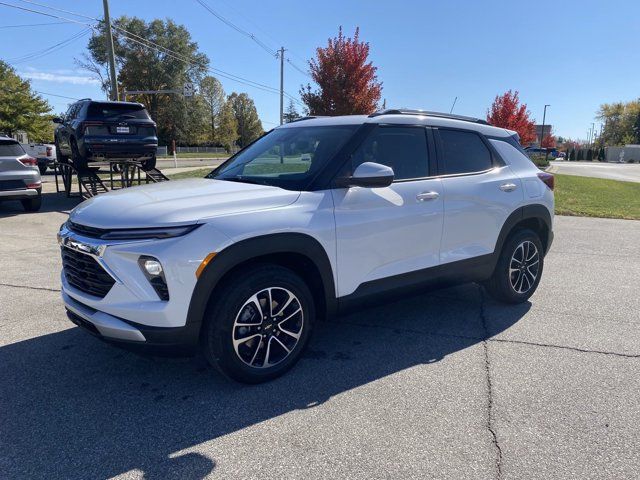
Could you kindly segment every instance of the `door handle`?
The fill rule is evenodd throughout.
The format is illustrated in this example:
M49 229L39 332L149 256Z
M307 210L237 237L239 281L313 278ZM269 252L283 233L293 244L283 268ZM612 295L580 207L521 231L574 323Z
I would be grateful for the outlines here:
M505 192L510 192L514 191L517 187L517 185L513 183L507 183L500 185L500 189Z
M416 195L416 199L421 202L437 199L439 197L439 193L434 191L429 191L431 192L423 192Z

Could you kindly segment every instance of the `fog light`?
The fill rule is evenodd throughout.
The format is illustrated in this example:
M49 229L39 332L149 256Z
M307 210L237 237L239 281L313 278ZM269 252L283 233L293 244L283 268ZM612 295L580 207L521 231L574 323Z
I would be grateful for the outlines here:
M161 275L163 271L162 266L159 261L150 259L146 259L143 264L144 268L149 275L153 276L157 276Z

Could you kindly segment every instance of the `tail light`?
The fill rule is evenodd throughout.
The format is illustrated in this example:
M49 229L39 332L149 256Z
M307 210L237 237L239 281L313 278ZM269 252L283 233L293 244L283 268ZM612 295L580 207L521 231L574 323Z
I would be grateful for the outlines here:
M543 183L545 183L550 190L554 190L555 182L555 178L553 175L546 172L539 172L537 175Z
M20 158L19 161L24 165L33 167L38 165L36 159L32 157L27 157L23 158Z
M86 121L82 123L82 129L85 134L94 135L108 134L108 129L103 122L93 121Z
M51 157L53 152L53 151L52 147L46 147L46 155L47 157Z
M26 185L26 188L30 189L34 189L41 188L42 186L41 180L40 182L33 183L29 184Z

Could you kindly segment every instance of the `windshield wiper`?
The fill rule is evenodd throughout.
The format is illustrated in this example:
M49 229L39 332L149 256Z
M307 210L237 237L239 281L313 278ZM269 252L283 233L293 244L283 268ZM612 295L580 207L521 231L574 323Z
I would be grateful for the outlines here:
M233 177L223 178L211 177L214 179L218 180L235 182L252 184L263 185L268 185L264 181L260 181L253 179L245 177L237 176L239 177Z

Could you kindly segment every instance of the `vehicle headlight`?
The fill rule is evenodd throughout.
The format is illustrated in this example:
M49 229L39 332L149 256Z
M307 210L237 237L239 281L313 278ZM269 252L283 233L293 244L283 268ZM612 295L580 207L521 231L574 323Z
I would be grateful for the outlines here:
M163 268L159 260L153 257L144 255L138 258L138 263L146 278L161 300L168 301L170 297Z

